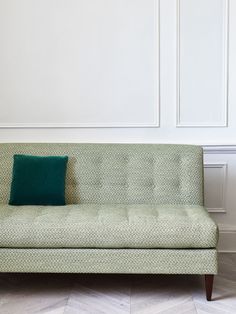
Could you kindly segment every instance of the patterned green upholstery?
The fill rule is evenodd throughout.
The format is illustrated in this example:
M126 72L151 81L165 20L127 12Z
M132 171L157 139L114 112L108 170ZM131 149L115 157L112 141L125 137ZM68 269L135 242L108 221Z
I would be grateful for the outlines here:
M0 206L0 239L1 247L42 248L132 248L212 248L216 247L218 237L217 232L217 227L203 207L195 205L168 205L170 206L158 205L136 204L132 205L108 204L104 205L98 204L81 204L79 205L55 206L21 206L23 207L4 205Z
M216 274L218 270L217 261L217 251L214 249L181 249L177 250L171 249L0 249L0 272L52 272L57 273L61 272L70 273L158 273L181 274Z
M66 193L67 203L71 204L82 203L90 203L151 204L203 204L202 175L202 149L196 146L178 145L123 144L48 144L0 144L0 203L8 203L10 186L12 171L13 154L56 155L69 155L67 182L66 183L67 189Z
M0 272L71 272L136 273L188 273L211 274L217 273L217 256L216 247L218 238L217 227L203 207L203 188L202 149L196 146L180 145L127 144L31 144L9 143L11 144L0 144ZM18 207L7 205L9 198L14 154L51 155L68 155L69 159L66 183L66 193L67 207L22 206Z

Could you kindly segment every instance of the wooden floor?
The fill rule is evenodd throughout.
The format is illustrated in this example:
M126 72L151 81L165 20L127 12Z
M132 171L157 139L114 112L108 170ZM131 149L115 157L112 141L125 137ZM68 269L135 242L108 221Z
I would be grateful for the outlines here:
M205 296L203 276L167 275L89 275L55 274L0 274L0 314L31 314L35 313L66 314L84 313L97 314L123 314L127 313L148 314L155 314L160 313L164 314L211 313L217 314L232 313L236 314L236 254L220 254L220 273L215 278L212 302L207 302Z

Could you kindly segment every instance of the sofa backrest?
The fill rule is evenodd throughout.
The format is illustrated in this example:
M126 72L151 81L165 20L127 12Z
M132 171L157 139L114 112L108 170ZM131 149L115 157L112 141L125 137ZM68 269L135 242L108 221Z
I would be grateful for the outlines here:
M202 159L202 148L197 146L188 145L158 144L112 144L50 143L43 144L39 143L5 143L0 145L0 203L8 203L9 198L14 154L47 155L68 155L69 159L67 172L66 185L66 199L68 204L77 203L122 203L127 204L131 203L160 204L203 204L203 182Z

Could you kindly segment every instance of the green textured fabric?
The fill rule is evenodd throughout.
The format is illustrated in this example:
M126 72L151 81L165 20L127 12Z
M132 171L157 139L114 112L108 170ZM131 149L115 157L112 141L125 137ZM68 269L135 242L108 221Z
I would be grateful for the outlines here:
M0 251L0 272L39 272L126 273L217 274L217 252L215 248L217 241L217 228L203 207L203 182L202 151L200 147L188 145L124 144L70 144L10 143L0 145L0 219L1 246ZM12 167L12 158L13 154L29 154L45 156L68 155L69 159L66 180L66 203L75 205L61 207L24 206L18 210L13 206L6 205L9 199ZM68 246L82 246L83 242L84 248L68 248ZM89 247L96 243L97 248ZM101 248L104 244L110 248ZM45 244L48 248L39 248Z
M31 248L67 248L65 247L74 248L215 248L217 243L218 237L217 227L203 206L191 205L142 205L138 204L134 205L116 205L82 204L80 205L69 205L61 207L53 206L22 206L21 208L5 205L0 205L0 247Z
M66 204L84 203L137 204L190 204L203 205L203 191L202 148L197 146L185 145L129 144L73 144L69 143L65 144L17 143L0 144L0 203L8 203L12 170L12 155L17 154L46 155L65 155L69 157L66 182Z
M12 205L65 205L65 186L66 168L68 157L66 156L50 156L44 157L40 156L24 155L15 154L14 157L12 180L9 204Z
M43 272L86 273L157 273L180 274L217 274L218 267L217 264L217 251L214 249L190 249L188 250L160 249L77 249L0 249L0 272Z

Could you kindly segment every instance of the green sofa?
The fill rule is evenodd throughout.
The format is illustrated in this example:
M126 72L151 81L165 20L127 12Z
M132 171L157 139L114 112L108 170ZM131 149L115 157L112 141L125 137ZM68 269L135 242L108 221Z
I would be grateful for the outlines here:
M4 143L0 145L0 272L46 272L91 273L130 273L205 274L207 299L211 299L213 275L217 273L217 254L218 228L203 206L203 171L202 150L199 146L183 145L131 144L76 144ZM8 206L14 154L49 155L65 155L69 157L66 182L66 206Z

